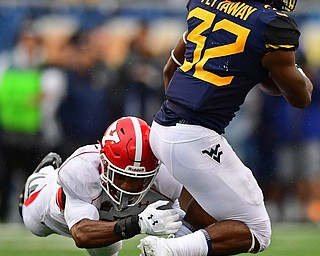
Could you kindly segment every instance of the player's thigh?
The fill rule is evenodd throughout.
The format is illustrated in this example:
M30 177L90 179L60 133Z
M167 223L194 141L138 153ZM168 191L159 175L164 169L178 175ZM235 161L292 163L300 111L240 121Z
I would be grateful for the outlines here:
M174 175L182 183L198 202L202 208L206 210L209 214L218 220L232 218L256 218L256 215L263 214L267 219L263 201L263 195L252 173L240 160L225 139L220 136L213 135L205 138L184 144L175 144L173 152L173 171Z
M50 196L52 192L49 186L44 186L41 190L34 192L37 193L33 200L27 201L28 203L23 205L22 211L23 221L28 230L34 234L41 237L51 235L49 234L55 233L44 224L43 223L43 217L46 213L46 210L48 206L50 200Z

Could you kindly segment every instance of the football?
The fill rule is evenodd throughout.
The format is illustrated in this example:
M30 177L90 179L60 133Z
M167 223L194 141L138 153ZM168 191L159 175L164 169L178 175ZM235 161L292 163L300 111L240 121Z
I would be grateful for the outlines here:
M268 78L259 84L259 88L265 93L272 96L280 96L281 94L281 93L278 87L274 81L273 82L272 78L268 77Z

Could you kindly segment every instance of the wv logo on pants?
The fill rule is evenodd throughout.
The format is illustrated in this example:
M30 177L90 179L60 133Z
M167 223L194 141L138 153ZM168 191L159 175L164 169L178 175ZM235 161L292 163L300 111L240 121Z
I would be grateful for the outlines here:
M202 152L202 154L206 155L210 158L214 160L219 163L220 163L221 159L221 155L223 154L222 150L220 148L220 144L218 144L211 147L211 148L200 151Z

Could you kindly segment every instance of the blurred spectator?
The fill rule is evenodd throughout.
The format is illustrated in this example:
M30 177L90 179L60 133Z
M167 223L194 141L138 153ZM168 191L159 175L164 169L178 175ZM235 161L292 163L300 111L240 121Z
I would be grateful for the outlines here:
M8 195L17 198L26 178L33 170L46 151L57 151L62 141L62 135L57 112L66 89L66 81L63 69L66 62L69 58L68 53L68 42L76 29L74 21L63 17L51 16L43 16L23 27L16 45L13 49L3 53L0 62L2 73L0 77L1 150L5 160L1 169L1 200L1 221L7 220L8 208L8 202L15 202L15 200L8 200ZM15 203L12 207L16 208Z
M62 103L60 113L63 128L64 136L63 150L62 154L66 156L73 152L77 148L83 145L90 143L103 134L104 128L120 116L121 112L114 102L114 87L117 86L118 79L118 75L116 71L107 67L100 59L100 50L95 48L96 42L95 30L91 31L81 31L73 37L72 44L72 54L67 72L67 79L68 85L67 90L67 94Z
M259 117L261 109L260 92L259 88L253 88L249 93L245 101L236 117L232 120L230 124L226 129L225 135L231 145L237 153L242 161L251 169L256 170L257 160L256 152L258 149L255 141L257 128L260 122Z
M150 123L151 123L153 116L161 104L164 96L164 92L162 72L162 68L165 64L159 59L155 58L152 54L149 42L149 24L145 22L141 22L139 25L139 29L131 44L129 55L122 69L122 86L124 87L123 106L124 115L131 115L140 117Z
M301 129L302 139L300 151L297 158L297 162L300 161L300 168L296 171L299 171L296 187L297 200L301 206L304 220L310 220L317 223L320 223L320 70L314 66L309 64L309 62L301 63L305 71L312 81L314 85L313 97L311 105L306 110L303 114L301 122Z
M58 112L61 102L65 96L67 84L66 73L65 71L71 57L70 43L71 39L78 29L79 27L77 20L67 16L57 15L45 15L35 20L35 30L40 39L44 53L44 59L41 66L42 78L43 100L41 101L42 117L42 133L43 141L48 149L57 150L62 144L62 129Z
M11 192L16 189L20 189L19 184L28 176L30 171L36 165L40 158L42 150L41 129L41 102L42 98L41 79L41 72L39 68L43 57L38 37L33 29L33 23L30 21L26 21L22 25L17 37L17 41L14 48L0 54L0 150L4 161L1 161L0 174L0 221L5 221L8 217L9 203L11 202L10 197L17 194Z
M257 136L259 164L258 180L264 192L265 196L266 204L269 209L271 217L279 221L304 221L311 220L320 222L320 215L319 211L320 203L320 136L320 72L310 67L306 61L300 58L299 63L303 68L314 84L313 98L311 104L305 109L296 109L288 106L282 97L277 97L263 96L263 105L260 115L260 124L257 131Z
M284 217L280 210L282 206L281 193L285 193L285 191L281 191L282 187L277 173L276 156L276 150L280 142L280 137L279 130L277 129L282 117L279 113L279 109L287 104L282 97L273 97L265 94L261 91L259 91L260 105L258 116L259 116L259 121L253 134L254 142L256 146L256 151L255 158L256 168L254 174L264 194L267 209L269 213L270 217L273 221L278 221L283 217Z
M95 41L99 44L97 44L96 50L99 50L102 61L110 68L119 70L124 64L127 60L130 50L130 43L133 39L136 34L138 29L138 25L135 18L115 17L116 18L108 19L103 25L95 31L94 35L101 38Z

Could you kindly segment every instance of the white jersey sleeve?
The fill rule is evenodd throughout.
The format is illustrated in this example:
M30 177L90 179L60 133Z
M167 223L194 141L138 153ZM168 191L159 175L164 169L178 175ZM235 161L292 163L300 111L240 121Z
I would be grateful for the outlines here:
M69 229L76 223L85 218L93 220L99 220L99 213L97 208L93 203L102 193L102 189L100 185L99 172L100 161L98 148L94 145L88 145L80 148L71 155L63 164L60 168L57 181L62 188L66 196L66 201L64 213L66 222L69 228Z
M101 194L102 190L100 185L99 174L100 159L98 150L95 145L88 145L80 148L71 155L63 164L60 168L58 175L58 183L62 186L64 193L68 196L72 198L79 199L84 201L90 203Z
M99 220L99 213L97 209L94 205L90 204L79 199L72 198L68 196L66 196L66 201L64 213L65 219L69 229L71 229L72 226L78 222L83 219L98 220Z

